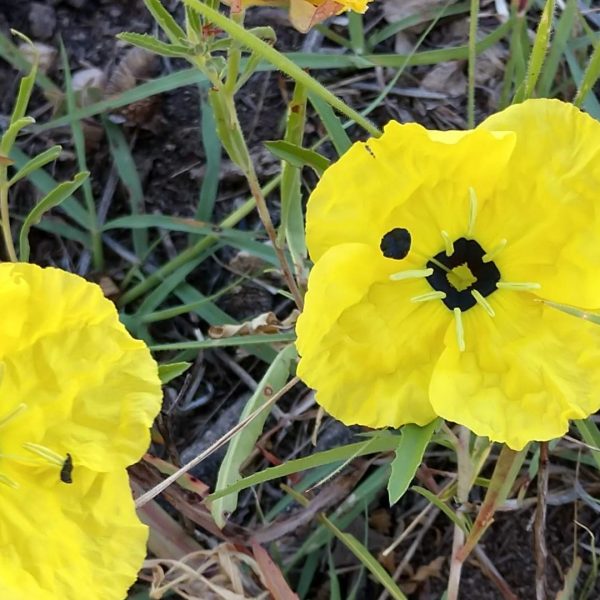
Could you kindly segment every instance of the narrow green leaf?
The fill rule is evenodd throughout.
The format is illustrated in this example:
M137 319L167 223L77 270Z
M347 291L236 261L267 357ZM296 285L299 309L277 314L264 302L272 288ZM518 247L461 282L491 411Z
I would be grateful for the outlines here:
M70 181L61 183L41 200L30 212L25 219L21 228L19 239L19 257L21 261L26 262L29 260L30 249L28 237L29 232L32 226L39 222L45 212L58 205L71 195L86 181L89 176L89 172L80 172Z
M302 147L284 140L277 140L275 141L267 141L263 143L271 153L294 166L300 168L307 166L313 169L319 177L332 164L326 157L310 149Z
M29 74L21 79L19 86L19 89L9 124L9 128L17 122L24 118L35 83L38 69L39 56L36 50L34 53L34 61L31 67ZM31 47L35 49L31 41L25 38Z
M227 451L219 469L215 491L224 490L241 479L240 469L245 460L249 457L262 431L270 411L264 411L232 438L228 446ZM286 383L289 375L292 361L297 357L294 345L290 345L280 352L269 368L245 406L240 416L240 422L261 407L272 395L280 390ZM230 514L237 508L238 494L234 492L211 502L211 513L217 525L222 528L228 519Z
M57 159L61 152L62 148L60 145L55 145L32 158L23 165L8 182L9 187L13 185L25 177L49 163Z
M176 363L170 363L160 364L158 370L159 377L163 385L167 383L176 378L188 370L192 363L188 362L178 362Z
M455 512L444 502L436 495L426 489L419 486L414 486L410 489L423 496L430 502L433 504L441 511L456 525L466 533L468 533L465 522L455 514Z
M0 153L5 156L8 156L20 131L25 127L36 122L32 117L23 117L15 120L12 120L9 126L2 136L0 143Z
M399 600L406 600L406 597L385 569L361 542L352 535L344 532L337 528L325 515L321 516L322 521L325 525L356 557L371 573L376 580L382 585L392 598Z
M387 485L390 506L396 503L405 493L414 477L416 472L422 461L424 453L438 424L438 419L423 427L412 424L405 425L402 429L399 444L395 452L395 457L391 464L391 475Z
M590 417L584 420L576 420L575 424L583 439L587 444L593 448L600 448L600 431ZM600 450L591 449L590 452L598 470L600 470Z
M138 171L127 141L120 127L103 117L102 122L108 138L114 164L121 180L127 189L129 200L129 206L132 218L139 219L144 213L144 194ZM144 228L135 228L132 233L134 250L137 257L141 259L148 254L148 231Z
M222 150L220 140L217 131L215 119L212 109L209 103L202 99L201 104L201 130L202 142L206 159L204 175L201 186L199 202L196 213L197 220L211 220L218 191ZM197 16L193 11L189 11L193 14ZM188 6L186 10L190 10Z
M185 58L193 55L193 50L183 45L168 44L159 40L148 34L141 34L130 32L125 32L117 34L117 38L132 45L162 56L178 58L176 57Z
M573 101L576 106L580 107L586 99L588 95L600 77L600 42L596 42L594 49L583 74L581 81L578 87L577 93Z
M352 143L341 121L329 104L319 97L309 94L309 98L311 103L317 112L330 137L333 144L337 152L340 157L351 147Z
M357 457L365 455L394 450L397 446L399 437L384 430L374 435L375 439L369 438L365 441L346 445L322 452L318 452L303 458L288 461L284 464L268 468L244 478L225 489L210 495L207 499L214 501L221 497L234 492L238 492L249 487L302 471L337 462L344 461L353 456Z
M183 30L177 23L170 13L165 9L160 0L143 0L146 6L158 24L163 30L172 43L177 43L186 38L186 34Z

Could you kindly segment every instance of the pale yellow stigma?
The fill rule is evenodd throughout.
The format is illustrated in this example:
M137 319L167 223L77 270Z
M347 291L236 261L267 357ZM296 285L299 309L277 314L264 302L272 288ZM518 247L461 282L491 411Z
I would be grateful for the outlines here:
M472 285L477 282L477 278L472 273L466 263L455 267L451 271L446 274L449 283L459 292L467 289Z

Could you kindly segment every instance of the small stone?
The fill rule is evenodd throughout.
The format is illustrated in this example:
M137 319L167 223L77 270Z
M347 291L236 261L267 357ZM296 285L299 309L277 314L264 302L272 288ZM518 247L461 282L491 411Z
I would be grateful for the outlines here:
M32 37L41 40L48 40L53 36L56 25L56 14L54 8L51 6L37 2L33 2L30 7L28 18L30 23Z

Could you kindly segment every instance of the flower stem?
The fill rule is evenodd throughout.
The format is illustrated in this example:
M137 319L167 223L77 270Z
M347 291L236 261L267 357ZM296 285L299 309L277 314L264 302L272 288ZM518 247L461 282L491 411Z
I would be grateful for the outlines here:
M468 52L468 87L467 110L467 120L468 128L471 129L475 127L475 80L477 29L479 12L479 0L471 0L470 7L470 20L469 29Z
M11 262L17 262L17 257L11 232L9 207L8 204L8 196L7 165L0 165L0 214L2 234L7 254Z
M507 446L503 446L497 461L486 496L473 526L464 545L456 555L458 561L464 562L492 522L496 510L505 500L514 482L527 453L527 449L518 452L511 449Z
M544 600L547 596L546 565L548 558L548 553L545 536L545 529L547 506L548 480L549 475L548 466L548 442L540 442L539 464L537 476L537 501L535 514L534 535L534 541L536 561L536 600Z

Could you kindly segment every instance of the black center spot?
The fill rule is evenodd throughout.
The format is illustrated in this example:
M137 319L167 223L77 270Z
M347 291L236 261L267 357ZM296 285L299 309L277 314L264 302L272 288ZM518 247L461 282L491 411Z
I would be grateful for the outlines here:
M466 265L477 280L467 288L461 291L458 290L449 282L446 271L432 261L428 261L426 267L434 270L427 280L434 290L443 292L447 295L442 301L451 311L455 308L465 311L474 306L476 301L471 293L472 290L476 290L485 298L497 289L496 284L501 278L500 272L493 262L483 262L484 250L476 241L464 238L460 238L454 242L454 252L450 257L443 251L436 255L434 259L451 270L459 266Z
M402 228L395 228L385 234L382 239L380 244L380 248L383 254L386 258L397 259L402 259L406 257L410 249L411 243L411 236L409 230Z

